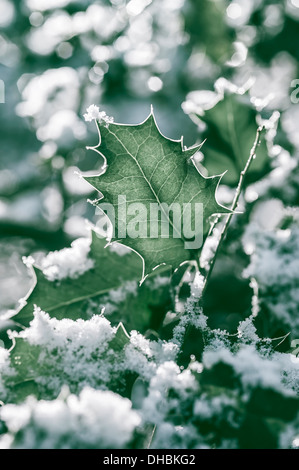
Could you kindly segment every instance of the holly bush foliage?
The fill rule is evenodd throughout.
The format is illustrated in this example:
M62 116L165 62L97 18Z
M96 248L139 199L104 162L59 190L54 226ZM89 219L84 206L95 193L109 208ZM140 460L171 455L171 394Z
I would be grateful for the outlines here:
M1 103L0 220L0 448L144 448L181 449L296 448L299 440L298 283L298 153L296 80L298 73L298 7L295 2L245 2L220 0L157 1L123 0L37 2L2 0L0 74L5 86L5 103ZM102 203L109 203L119 211L121 194L129 203L149 205L155 202L163 213L163 203L201 203L203 222L197 234L203 243L191 250L169 213L165 217L173 229L169 238L120 238L105 229L114 225L101 211ZM87 113L87 122L82 119L85 111L93 102L100 106ZM150 228L145 214L137 232ZM134 226L136 214L130 214L124 227ZM114 123L102 110L115 117Z

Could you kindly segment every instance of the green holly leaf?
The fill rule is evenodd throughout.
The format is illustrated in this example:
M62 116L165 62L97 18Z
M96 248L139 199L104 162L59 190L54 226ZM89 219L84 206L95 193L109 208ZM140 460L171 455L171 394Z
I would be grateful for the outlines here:
M139 287L139 280L142 270L142 263L139 256L129 249L126 254L121 255L110 247L105 248L107 241L98 237L96 233L92 231L92 240L88 257L93 263L93 267L75 278L66 277L58 281L49 280L40 267L33 266L34 284L19 310L13 317L14 321L27 327L33 318L34 305L38 306L52 317L59 319L68 318L75 320L79 318L87 320L94 314L100 314L104 307L107 318L116 326L121 320L129 330L134 329L143 332L151 328L158 328L162 322L167 311L171 307L170 286L171 279L169 269L161 268L149 282Z
M28 395L36 395L37 391L37 385L35 381L37 374L41 372L40 367L41 369L38 359L41 352L41 347L34 345L30 345L27 341L22 338L14 338L13 346L10 352L10 363L16 374L7 378L7 384L13 391L14 398L16 402L22 402Z
M230 211L218 204L215 195L221 176L206 178L200 174L193 160L201 145L183 149L182 140L178 141L171 140L163 136L157 126L153 113L144 121L138 125L109 124L109 126L98 123L100 138L99 147L92 148L102 155L106 161L106 171L100 175L84 177L88 182L102 194L104 203L108 204L115 209L114 231L110 241L119 241L139 254L143 262L143 271L142 280L154 269L162 264L170 265L174 270L182 263L197 256L208 229L208 219L212 214L229 212ZM175 216L170 209L175 204L180 213L181 218ZM165 235L164 231L167 226L170 232ZM186 227L193 227L193 234ZM197 210L201 211L199 216Z
M204 159L203 164L210 175L216 172L226 172L221 182L231 186L236 186L250 154L256 135L259 113L251 101L248 93L229 85L225 82L224 86L218 90L218 94L210 92L195 92L189 96L189 100L185 104L185 111L189 113L191 118L201 126L205 124L205 129L200 136L206 140L203 150ZM251 183L261 178L271 169L269 153L271 142L268 134L267 139L263 136L257 150L255 159L251 164L246 176L246 184ZM216 89L221 87L216 85Z

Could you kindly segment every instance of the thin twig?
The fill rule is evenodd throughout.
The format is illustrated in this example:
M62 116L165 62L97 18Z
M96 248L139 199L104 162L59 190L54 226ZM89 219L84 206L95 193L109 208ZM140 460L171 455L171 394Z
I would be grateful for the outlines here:
M154 435L156 431L156 427L158 426L154 425L149 441L146 447L148 449L150 449L153 439Z
M288 333L282 337L278 338L271 339L271 341L273 341L278 340L282 338L282 342L281 340L280 343L275 346L274 349L277 349L288 337L291 333L290 331L289 333Z
M219 239L218 244L213 257L211 261L210 267L206 276L202 293L202 297L205 291L207 286L215 264L216 259L222 244L226 236L227 231L230 223L238 204L239 200L243 187L244 179L248 171L250 166L256 155L257 148L259 144L260 140L260 136L263 130L264 130L264 126L259 126L257 130L255 140L250 153L249 157L243 170L240 175L240 177L231 208L231 213L227 217L220 235Z

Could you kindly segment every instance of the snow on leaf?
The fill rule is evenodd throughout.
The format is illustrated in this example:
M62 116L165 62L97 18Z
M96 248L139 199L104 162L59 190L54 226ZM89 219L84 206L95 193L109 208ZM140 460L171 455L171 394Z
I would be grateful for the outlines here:
M14 374L6 378L6 385L9 391L9 397L16 401L21 402L27 395L34 395L39 397L43 394L48 397L57 396L64 384L74 391L80 390L87 382L95 387L99 385L123 389L125 385L125 371L122 363L124 359L124 348L130 342L130 338L122 325L113 328L107 319L98 315L86 321L80 319L75 321L68 319L58 320L36 308L34 314L34 318L29 327L20 333L12 332L11 337L13 345L10 351L10 364Z
M59 319L68 318L75 320L79 318L88 319L94 314L100 314L103 308L107 307L107 315L112 323L118 325L121 320L128 330L135 329L144 333L148 328L158 327L171 303L169 288L170 281L169 270L162 268L168 281L156 291L152 293L152 285L154 281L149 279L149 283L139 287L138 283L142 270L141 258L129 249L125 256L121 256L109 247L105 248L107 241L92 232L92 240L81 240L69 248L48 255L40 267L32 266L35 279L34 285L12 320L27 327L33 318L34 305L38 306L52 317ZM153 319L153 309L159 311L160 319ZM159 274L158 270L153 279Z

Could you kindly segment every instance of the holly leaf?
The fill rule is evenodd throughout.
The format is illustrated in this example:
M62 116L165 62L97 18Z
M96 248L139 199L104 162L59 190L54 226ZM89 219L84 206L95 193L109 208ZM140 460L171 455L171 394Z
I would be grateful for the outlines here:
M201 175L193 160L201 145L183 149L183 142L171 140L163 136L158 128L153 113L142 123L137 125L110 124L106 126L97 122L100 138L99 146L92 148L104 157L106 164L105 172L99 175L84 177L88 182L102 194L103 200L110 207L104 206L110 221L113 216L114 233L111 237L111 242L118 241L136 251L143 260L143 271L142 280L154 269L162 264L170 265L174 270L182 263L197 256L208 229L208 218L214 213L226 213L230 211L218 204L215 195L217 187L222 176L205 177ZM170 209L174 207L180 211L180 218ZM194 230L186 230L193 226ZM169 230L165 236L165 229ZM101 199L98 206L102 204Z
M217 93L203 91L190 93L188 101L183 105L185 110L196 123L205 128L200 136L206 140L203 150L203 164L210 175L216 172L226 172L221 182L231 186L236 186L247 161L256 136L259 113L251 101L248 93L225 82L220 82L220 86L216 84ZM257 150L255 159L251 164L246 175L246 184L256 181L266 174L271 168L269 155L270 139L266 140L263 136Z
M15 372L15 374L7 378L7 384L9 388L13 390L13 395L16 402L22 402L28 395L37 395L37 385L35 381L37 374L41 372L38 359L41 352L41 348L35 345L31 345L22 338L14 338L13 346L10 352L10 363Z
M170 285L171 279L169 269L163 268L146 284L139 287L139 280L142 270L142 263L139 256L131 250L127 250L126 254L121 254L109 247L105 248L107 241L98 237L96 233L92 231L92 239L90 247L89 257L93 262L93 267L76 278L65 278L58 281L49 280L39 266L32 266L34 284L17 313L13 317L13 321L27 327L33 318L34 305L38 306L52 317L59 319L67 318L74 319L88 319L94 314L100 314L103 308L107 317L113 325L123 322L129 330L136 329L143 333L148 329L158 328L163 321L165 315L172 305L170 294Z

